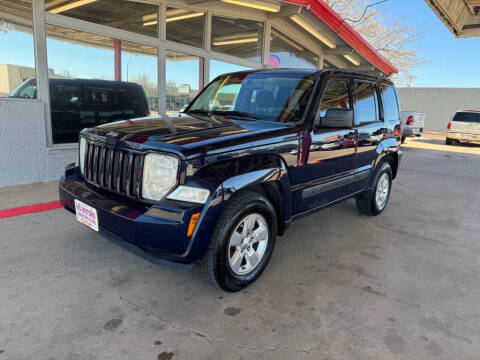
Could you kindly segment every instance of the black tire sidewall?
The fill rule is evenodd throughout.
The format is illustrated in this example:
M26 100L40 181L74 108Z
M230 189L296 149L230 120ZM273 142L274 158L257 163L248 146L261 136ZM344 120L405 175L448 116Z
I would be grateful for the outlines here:
M215 272L216 278L220 286L228 291L236 291L244 288L256 280L261 274L266 267L272 255L276 238L277 221L275 211L272 205L260 195L255 199L245 203L241 201L235 207L230 217L226 218L218 237L216 240L215 253L216 261ZM253 271L245 275L239 275L234 273L231 269L229 262L229 250L228 246L231 235L242 219L246 216L253 213L257 213L263 216L267 223L269 233L269 237L266 250L260 262Z

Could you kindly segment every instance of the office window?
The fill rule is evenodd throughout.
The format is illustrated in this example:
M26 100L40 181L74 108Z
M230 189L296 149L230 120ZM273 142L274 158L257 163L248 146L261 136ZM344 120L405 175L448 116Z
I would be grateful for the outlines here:
M378 121L379 119L378 101L377 94L375 90L375 86L372 84L359 82L355 84L356 100L354 109L355 109L356 124L360 124Z
M272 28L271 34L269 63L271 67L292 68L310 68L314 69L317 68L318 56L311 52L304 46L295 41L274 28Z
M14 1L0 0L0 97L13 97L29 99L36 97L36 84L35 79L36 73L35 64L32 13L32 4L31 0L18 0Z
M166 40L197 47L204 47L204 32L205 14L202 12L167 7L166 16Z
M229 63L216 60L211 60L210 63L209 79L210 81L216 78L216 77L225 73L240 71L249 70L252 68Z
M185 109L191 100L198 94L201 82L200 75L203 62L199 57L172 51L167 51L166 74L166 99L167 115L175 114Z
M261 62L263 38L263 23L255 21L242 19L229 18L217 16L212 16L211 43L211 49L214 51L242 58L254 61Z
M70 17L106 26L129 31L140 34L154 37L158 37L158 6L141 2L137 2L129 0L46 0L45 7L48 12Z
M157 48L118 40L107 37L51 25L47 25L47 46L52 134L53 144L77 142L79 133L82 129L116 121L146 116L152 111L158 111L157 76ZM122 61L115 61L116 57Z

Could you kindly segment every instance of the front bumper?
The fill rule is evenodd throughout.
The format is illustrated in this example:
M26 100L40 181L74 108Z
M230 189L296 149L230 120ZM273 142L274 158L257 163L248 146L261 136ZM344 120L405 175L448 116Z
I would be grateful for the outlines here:
M75 214L74 198L94 207L97 211L99 227L99 233L107 237L116 239L136 247L154 256L169 260L187 263L193 262L201 258L208 244L215 222L211 218L216 216L216 211L211 211L209 203L203 205L167 200L151 205L128 200L118 195L92 187L84 182L79 174L78 167L71 166L66 169L66 175L59 180L59 195L65 209ZM194 232L191 237L186 236L191 216L196 213L201 213Z
M460 141L471 142L480 142L480 134L474 134L458 133L450 132L445 136L449 139L452 139Z

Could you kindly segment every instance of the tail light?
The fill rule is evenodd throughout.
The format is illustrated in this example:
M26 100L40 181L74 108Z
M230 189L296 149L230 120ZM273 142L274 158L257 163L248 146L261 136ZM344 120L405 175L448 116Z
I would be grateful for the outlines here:
M447 130L450 131L451 129L451 122L449 122L447 126Z
M407 118L406 125L413 125L414 123L414 117L415 116L411 115Z

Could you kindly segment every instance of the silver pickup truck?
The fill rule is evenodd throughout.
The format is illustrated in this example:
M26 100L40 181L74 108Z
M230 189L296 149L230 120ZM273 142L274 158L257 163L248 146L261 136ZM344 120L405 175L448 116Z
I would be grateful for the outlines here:
M447 145L452 145L453 143L457 143L461 141L470 142L480 142L480 110L458 110L455 114L451 121L449 122L447 127L446 142Z
M425 124L425 120L426 116L424 112L414 111L401 111L402 130L402 134L401 143L404 144L406 137L419 137L423 135L424 128Z

